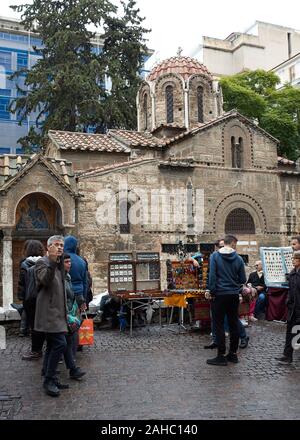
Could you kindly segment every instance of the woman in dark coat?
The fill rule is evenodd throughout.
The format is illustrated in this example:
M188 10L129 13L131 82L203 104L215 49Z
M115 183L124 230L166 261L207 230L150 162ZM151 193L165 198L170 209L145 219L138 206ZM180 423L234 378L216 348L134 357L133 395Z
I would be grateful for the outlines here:
M282 357L276 359L284 363L288 364L292 363L294 350L293 345L293 340L296 335L293 331L294 327L300 324L300 251L296 251L293 256L293 263L294 269L290 272L289 277L289 289L287 302L288 314L287 319L286 340L284 349L284 353Z
M35 265L38 260L44 256L45 250L42 243L37 240L30 240L26 242L24 252L24 258L21 262L17 296L23 303L23 305L31 331L31 350L22 356L22 360L32 360L39 359L42 355L42 350L45 339L44 333L35 331L34 329L34 325L36 306L36 299L27 297L28 289L28 277L29 273L28 270Z

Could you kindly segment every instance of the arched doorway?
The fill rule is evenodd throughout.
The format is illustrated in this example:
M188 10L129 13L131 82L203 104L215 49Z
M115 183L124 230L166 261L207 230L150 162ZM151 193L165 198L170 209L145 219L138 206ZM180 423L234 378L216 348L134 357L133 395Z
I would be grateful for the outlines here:
M59 234L64 234L64 229L62 223L62 213L59 203L52 197L43 193L30 193L20 200L16 208L15 219L15 227L12 236L13 241L12 246L13 268L13 281L14 301L18 299L16 298L18 283L20 262L23 257L24 243L28 240L33 239L40 240L46 246L47 239L52 235Z

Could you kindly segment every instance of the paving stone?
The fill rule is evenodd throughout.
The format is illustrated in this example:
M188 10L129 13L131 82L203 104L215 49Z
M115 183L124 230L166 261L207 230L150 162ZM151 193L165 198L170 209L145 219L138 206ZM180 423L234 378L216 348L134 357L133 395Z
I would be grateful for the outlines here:
M250 339L248 348L239 352L240 363L236 365L231 364L226 367L214 367L206 365L206 359L214 355L215 351L202 349L211 339L206 333L175 333L157 326L151 326L150 331L145 328L134 330L133 337L115 330L95 331L95 346L84 348L77 356L77 364L88 373L81 382L69 381L67 372L61 364L61 381L70 383L70 389L62 391L58 400L45 395L42 389L41 360L26 362L21 360L21 355L29 348L30 338L20 338L14 335L7 335L7 349L0 352L0 419L107 419L112 420L127 419L250 419L298 419L300 412L300 353L296 352L294 364L289 366L281 365L273 358L282 353L285 336L285 325L260 321L247 329Z

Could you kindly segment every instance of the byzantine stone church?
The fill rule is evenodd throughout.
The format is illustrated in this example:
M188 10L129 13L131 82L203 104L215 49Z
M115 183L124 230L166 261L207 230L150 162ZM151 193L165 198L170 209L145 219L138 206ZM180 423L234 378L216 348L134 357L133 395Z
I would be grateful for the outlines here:
M259 255L259 246L286 246L292 234L299 234L299 171L295 162L277 156L278 141L255 123L233 110L224 114L222 104L222 91L206 67L194 59L178 56L166 60L155 66L140 87L137 98L138 132L119 129L109 130L106 135L49 131L47 147L43 153L29 156L0 155L0 306L6 307L15 299L20 261L25 240L35 238L44 242L53 234L74 234L80 240L80 254L87 258L94 283L94 293L105 290L108 284L108 261L113 253L132 254L138 252L159 254L161 289L166 286L166 260L174 255L178 242L182 241L190 252L200 251L227 233L234 233L239 237L238 251L252 265ZM190 214L178 222L160 220L169 207L158 201L150 203L149 194L161 189L172 194L178 190L192 194ZM136 205L140 221L131 221L130 210ZM179 218L180 204L171 208L172 217ZM104 222L103 218L106 211L116 220ZM202 228L194 228L199 216L202 220ZM147 194L141 204L140 193ZM104 196L109 193L111 197L107 203ZM195 212L199 204L202 210Z

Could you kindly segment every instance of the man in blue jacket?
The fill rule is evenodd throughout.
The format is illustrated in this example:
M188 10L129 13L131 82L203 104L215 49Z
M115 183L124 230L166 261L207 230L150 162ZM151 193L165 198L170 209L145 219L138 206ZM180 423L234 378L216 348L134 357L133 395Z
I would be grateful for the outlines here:
M86 309L87 281L87 265L83 258L76 254L76 250L78 245L78 241L75 237L70 235L65 238L64 247L64 252L71 256L71 269L69 273L71 277L72 284L72 288L76 298L77 303L82 311Z
M239 342L238 310L239 308L239 292L242 284L246 283L246 276L244 263L242 259L236 252L237 238L232 235L227 235L224 239L224 247L219 250L219 252L215 252L210 256L209 284L208 288L212 297L212 302L213 314L215 322L218 351L217 357L206 361L210 365L226 366L228 362L238 363L237 351ZM224 324L225 315L227 315L230 335L230 346L229 353L225 356L226 350Z

